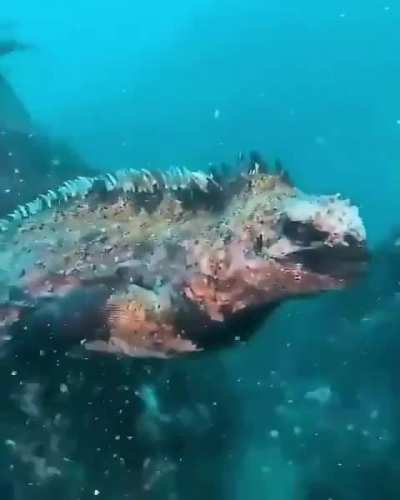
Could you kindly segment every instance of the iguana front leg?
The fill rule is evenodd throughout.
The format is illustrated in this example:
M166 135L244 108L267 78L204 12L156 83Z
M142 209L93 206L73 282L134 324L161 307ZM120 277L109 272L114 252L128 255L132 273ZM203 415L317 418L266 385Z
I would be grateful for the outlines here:
M167 289L161 289L157 291L148 290L133 284L126 293L120 292L110 296L105 306L106 330L109 336L106 340L102 339L86 342L85 348L92 351L99 351L126 355L134 357L153 357L164 358L181 353L193 352L199 350L193 342L182 337L175 324L175 316L177 312L174 308L170 293Z

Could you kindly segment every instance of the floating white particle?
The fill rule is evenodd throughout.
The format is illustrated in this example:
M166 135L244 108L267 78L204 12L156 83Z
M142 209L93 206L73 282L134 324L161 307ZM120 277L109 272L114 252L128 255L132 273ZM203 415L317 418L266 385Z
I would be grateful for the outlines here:
M400 125L400 119L397 119L396 122L397 125Z
M376 409L372 411L371 412L369 416L371 420L373 420L377 419L379 415L379 411Z
M386 5L385 7L384 5L384 10L387 11L388 11L392 8L390 6Z
M63 393L68 393L69 391L68 387L65 383L61 383L60 386L60 392Z
M327 139L323 136L316 136L314 139L315 144L319 146L323 146L327 144Z
M215 109L214 112L213 117L214 115L214 119L218 120L220 118L221 114L220 110L219 109Z
M308 391L305 395L305 399L309 400L313 400L318 402L321 404L325 404L329 402L332 396L332 392L329 386L322 386L312 391Z
M11 373L12 376L15 376L19 373L17 371L13 370Z
M95 495L93 496L98 496L100 493L100 491L96 489L95 489L93 494Z
M302 431L301 427L297 426L296 425L293 429L293 433L297 436L299 436L302 432Z
M271 438L276 439L279 437L279 431L275 429L274 429L270 431L269 434Z

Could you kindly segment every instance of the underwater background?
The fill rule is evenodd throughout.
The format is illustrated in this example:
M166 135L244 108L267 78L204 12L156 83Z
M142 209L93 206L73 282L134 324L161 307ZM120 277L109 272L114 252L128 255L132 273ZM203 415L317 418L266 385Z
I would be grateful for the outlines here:
M14 360L1 360L1 387L6 402L0 412L0 500L137 499L198 500L391 500L400 498L399 325L400 250L395 235L399 217L400 151L400 5L393 1L224 1L152 2L85 0L31 2L14 0L1 6L0 39L16 38L32 45L32 49L0 58L0 71L29 111L37 131L65 142L88 168L113 170L132 166L165 168L176 164L204 169L210 162L232 161L239 152L258 149L271 159L279 157L301 189L319 193L339 191L360 206L374 255L369 275L353 288L308 301L288 303L269 318L263 330L246 347L224 351L201 359L160 362L128 361L117 364L102 359L90 366L61 364L55 359L21 361L17 371L28 382L20 395ZM14 467L13 442L26 431L33 444L25 453L22 467ZM79 391L69 394L66 382L72 371L83 377ZM56 414L59 429L68 424L55 443L48 431ZM54 459L62 448L62 467L48 465L48 452ZM40 482L31 482L32 467ZM8 403L15 390L15 407ZM25 418L34 422L28 429Z

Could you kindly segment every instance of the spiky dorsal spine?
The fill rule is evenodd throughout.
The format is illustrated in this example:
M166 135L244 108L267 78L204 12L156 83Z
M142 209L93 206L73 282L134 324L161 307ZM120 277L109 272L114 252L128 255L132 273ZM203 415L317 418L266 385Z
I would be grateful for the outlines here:
M0 231L5 231L12 225L52 207L60 206L64 203L74 199L85 199L93 190L95 184L102 183L108 193L117 189L124 192L153 193L159 190L168 191L173 191L196 188L204 192L208 191L210 184L219 187L212 174L201 171L191 171L186 168L175 167L165 171L152 172L146 169L122 169L112 173L101 174L97 176L87 177L80 176L72 180L68 180L56 189L50 189L44 194L39 195L36 199L28 203L20 205L0 221Z

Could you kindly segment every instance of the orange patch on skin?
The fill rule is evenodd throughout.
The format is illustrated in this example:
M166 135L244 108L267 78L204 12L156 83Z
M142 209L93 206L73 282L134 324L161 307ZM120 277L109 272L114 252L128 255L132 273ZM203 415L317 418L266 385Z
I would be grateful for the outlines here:
M108 313L108 323L110 334L109 341L95 344L96 349L108 352L120 352L135 357L146 355L157 357L167 357L172 353L192 352L199 349L190 341L182 338L162 310L158 313L156 307L151 308L144 297L143 302L123 297L110 299L106 309ZM87 347L93 350L93 342ZM158 299L154 293L154 301Z
M337 288L340 284L336 279L319 275L305 270L298 266L287 264L280 264L272 260L267 261L256 257L248 257L243 242L233 242L221 250L203 249L202 264L198 272L189 277L184 287L184 292L187 298L198 304L201 309L207 313L212 320L223 321L227 316L247 307L276 301L292 295L299 295L316 292L325 289Z

